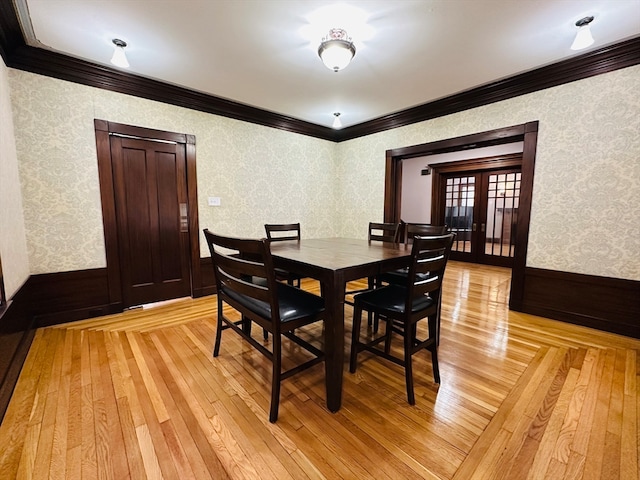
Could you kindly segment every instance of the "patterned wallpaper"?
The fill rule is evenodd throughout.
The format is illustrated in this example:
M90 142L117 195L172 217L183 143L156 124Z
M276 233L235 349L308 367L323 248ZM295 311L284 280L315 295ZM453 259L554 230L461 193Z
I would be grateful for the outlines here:
M382 220L383 211L385 151L532 121L540 120L531 228L527 266L557 270L640 280L640 175L640 67L633 67L463 112L338 144L19 71L9 70L31 274L105 266L93 118L196 135L200 225L231 234L263 235L263 223L301 221L304 236L366 236L367 222ZM221 196L221 207L207 207L207 196Z
M334 192L334 143L260 126L11 69L10 74L20 172L23 185L28 248L32 274L102 267L106 266L93 118L133 125L196 135L196 147L200 226L228 234L264 236L263 223L301 222L303 236L336 236ZM207 196L221 197L221 207L208 207ZM206 244L201 240L201 255L208 256Z
M640 280L640 153L640 65L493 104L351 141L339 146L337 160L341 185L338 189L338 203L346 202L354 194L357 204L341 213L343 234L353 235L362 230L368 218L381 216L384 187L382 180L384 175L385 150L419 144L539 120L539 127L527 266L576 273Z
M14 129L9 89L8 70L0 58L0 216L1 220L0 233L0 255L7 298L11 298L15 292L19 289L29 276L29 260L26 246L22 199L18 169L18 158L16 153Z

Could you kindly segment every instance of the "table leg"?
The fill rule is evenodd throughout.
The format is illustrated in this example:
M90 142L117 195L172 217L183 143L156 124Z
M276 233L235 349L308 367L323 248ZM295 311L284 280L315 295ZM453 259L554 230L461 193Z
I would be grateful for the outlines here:
M344 356L344 301L345 283L342 275L335 273L323 282L323 293L325 300L326 317L325 322L325 376L327 407L332 412L337 412L341 406Z

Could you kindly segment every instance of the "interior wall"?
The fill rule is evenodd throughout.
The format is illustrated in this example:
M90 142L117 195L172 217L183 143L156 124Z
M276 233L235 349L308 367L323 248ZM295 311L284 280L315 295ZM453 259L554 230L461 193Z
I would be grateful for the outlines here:
M640 188L640 94L640 66L634 66L447 116L363 137L339 144L336 160L340 184L337 190L338 204L348 205L338 218L343 236L352 236L366 230L367 221L382 220L384 200L385 151L516 125L538 120L539 124L527 261L527 267L634 280L640 280Z
M503 155L514 153L521 153L523 149L523 142L514 142L514 143L461 151L411 158L402 160L401 219L410 223L431 223L432 175L422 175L421 171L429 165L433 164Z
M301 221L304 237L331 235L365 238L368 222L383 220L385 164L385 151L539 120L539 127L527 266L567 272L640 280L640 181L640 95L640 66L635 66L485 106L338 144L10 69L9 77L30 269L32 274L103 267L105 262L93 125L93 118L196 135L200 225L231 234L262 235L263 222ZM221 196L222 207L207 207L207 196ZM200 253L207 255L204 244Z
M22 198L18 168L18 159L17 155L8 74L4 61L0 57L0 219L0 255L7 298L11 298L29 276L29 265L26 242Z
M301 222L303 237L332 236L338 233L335 221L334 167L335 143L191 110L11 69L9 70L20 175L22 181L27 245L32 274L72 271L106 266L94 127L95 118L124 124L195 135L196 141L198 203L200 227L231 235L264 236L264 223ZM206 203L209 196L220 197L221 205L213 208ZM201 233L201 257L209 255Z

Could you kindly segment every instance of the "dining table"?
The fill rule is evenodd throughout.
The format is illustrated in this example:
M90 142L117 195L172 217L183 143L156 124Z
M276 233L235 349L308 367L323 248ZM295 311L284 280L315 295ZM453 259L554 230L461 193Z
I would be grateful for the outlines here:
M371 241L364 239L340 238L328 238L304 239L273 242L270 246L275 267L280 268L315 279L320 282L322 295L325 301L325 323L324 334L326 398L327 408L332 412L337 412L341 408L344 361L345 327L344 308L346 283L351 281L406 267L410 263L411 247L403 244Z

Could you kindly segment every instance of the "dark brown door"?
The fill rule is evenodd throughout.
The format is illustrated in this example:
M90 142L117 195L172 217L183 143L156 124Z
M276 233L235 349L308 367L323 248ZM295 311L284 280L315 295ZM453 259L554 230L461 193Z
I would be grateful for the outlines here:
M127 307L191 295L189 262L189 229L187 215L187 182L184 144L110 136L117 231L123 306Z
M521 183L521 173L519 168L490 171L444 174L441 193L443 201L439 202L443 209L439 216L457 234L451 253L451 259L494 265L511 266L515 252L516 229Z

